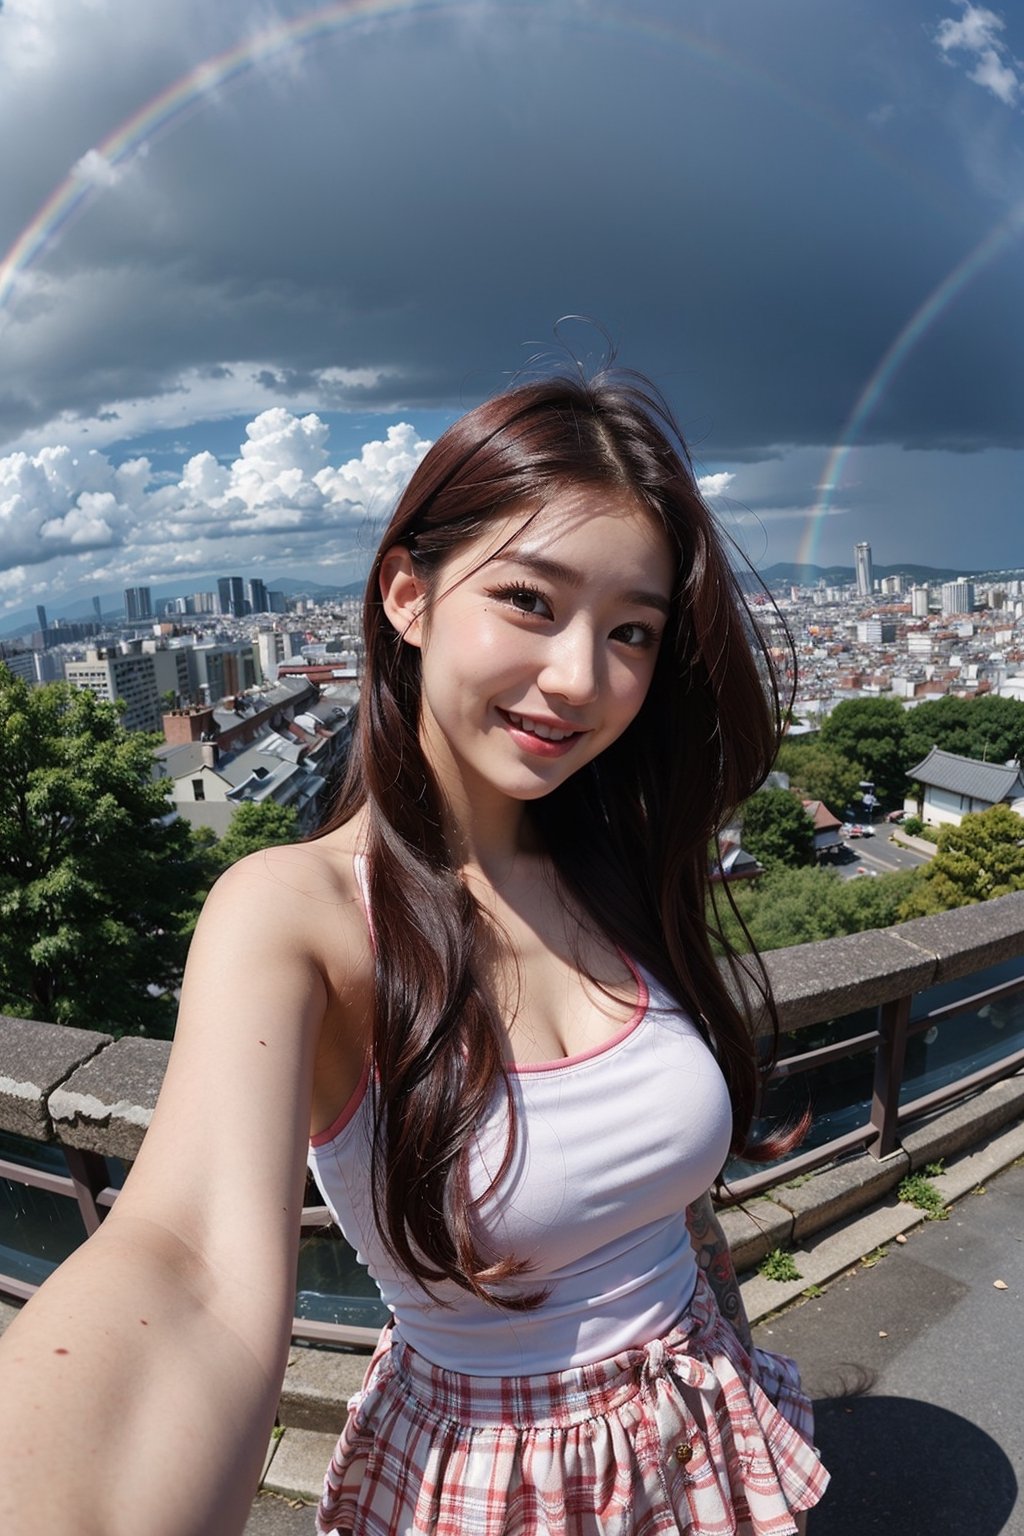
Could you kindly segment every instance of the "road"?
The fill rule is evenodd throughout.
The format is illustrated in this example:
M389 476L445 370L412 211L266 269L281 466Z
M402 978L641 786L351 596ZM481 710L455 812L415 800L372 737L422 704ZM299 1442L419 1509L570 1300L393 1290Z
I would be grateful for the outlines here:
M927 857L909 848L897 845L891 841L892 832L888 826L879 826L873 837L847 840L845 844L849 857L833 866L843 879L863 877L860 866L879 875L897 871L915 869L928 862Z
M985 1188L953 1205L947 1221L926 1223L867 1268L863 1263L823 1294L755 1328L758 1344L796 1357L816 1402L816 1437L833 1482L809 1526L815 1536L1024 1536L1019 1484L1024 1475L1024 1433L1020 1397L1024 1368L1024 1165L1018 1164L989 1180Z

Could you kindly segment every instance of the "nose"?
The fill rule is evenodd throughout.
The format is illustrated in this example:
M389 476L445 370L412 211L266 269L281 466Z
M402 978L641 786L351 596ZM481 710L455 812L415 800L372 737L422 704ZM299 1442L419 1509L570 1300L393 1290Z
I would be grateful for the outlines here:
M581 706L593 702L598 695L600 684L600 662L595 634L588 624L580 622L568 625L550 638L545 662L538 680L538 685L544 693L558 696L573 706Z

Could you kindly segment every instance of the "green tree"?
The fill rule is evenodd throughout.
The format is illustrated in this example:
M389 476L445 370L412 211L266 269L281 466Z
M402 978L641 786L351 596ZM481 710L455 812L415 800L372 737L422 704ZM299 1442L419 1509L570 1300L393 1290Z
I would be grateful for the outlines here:
M848 803L859 795L859 783L866 776L860 761L851 762L838 751L822 745L817 740L798 742L784 741L777 756L776 767L788 775L793 789L808 798L821 800L830 810L840 815Z
M814 860L814 828L810 817L798 797L788 790L766 789L758 792L745 803L742 815L743 826L742 839L743 847L768 869L780 864L792 867L808 866Z
M947 696L920 705L908 713L906 725L906 768L910 768L922 760L935 745L943 750L979 760L1000 763L1024 757L1024 703L1018 700L987 695L970 699Z
M899 872L877 878L842 879L835 870L822 868L791 869L779 866L757 882L736 883L731 892L739 917L730 910L727 897L719 892L716 897L717 916L724 934L740 952L748 947L738 919L743 919L757 948L763 951L823 940L851 933L892 926L918 877L918 871Z
M120 1032L170 1033L175 1007L170 993L178 981L205 867L186 823L170 816L165 787L153 777L153 739L124 730L115 707L61 683L31 690L0 665L0 1007L9 1014Z
M295 842L300 836L297 813L292 807L279 805L271 801L243 803L235 813L224 835L213 847L211 852L218 873L244 856L267 847Z
M916 917L976 903L1024 889L1024 819L1005 805L997 805L986 811L965 816L959 826L947 825L939 834L938 851L901 907L901 918Z
M875 784L875 795L884 803L902 803L907 786L906 772L908 764L906 739L907 727L906 712L896 699L879 698L842 701L823 722L820 736L823 746L835 751L852 763L864 764L864 777Z

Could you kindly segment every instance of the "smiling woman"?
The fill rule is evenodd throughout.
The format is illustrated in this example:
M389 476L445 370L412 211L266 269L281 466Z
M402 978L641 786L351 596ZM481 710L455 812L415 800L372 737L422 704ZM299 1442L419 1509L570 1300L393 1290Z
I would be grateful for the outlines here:
M471 775L478 796L489 784L500 799L543 796L618 738L638 713L650 685L674 579L674 557L668 537L654 515L622 491L571 488L540 507L524 504L497 519L446 564L437 594L417 572L413 550L400 545L389 550L381 566L384 609L405 643L421 649L420 730L436 774L446 773L440 787L450 807L458 799L464 816L473 814L466 800Z
M0 1447L0 1511L14 1536L54 1529L71 1509L76 1532L120 1536L153 1526L168 1534L241 1531L269 1429L286 1352L304 1162L393 1312L328 1468L316 1529L370 1536L531 1536L540 1531L786 1536L828 1481L811 1446L811 1413L792 1362L753 1350L726 1248L706 1195L731 1151L771 1157L788 1139L746 1146L759 1075L752 1028L772 1002L724 979L707 932L708 841L772 767L781 711L773 676L667 410L643 380L606 374L525 384L472 411L442 437L418 467L384 535L364 602L365 676L348 776L332 816L313 841L244 858L215 886L196 930L166 1084L137 1164L106 1223L42 1290L4 1340L5 1401L22 1405ZM187 1448L192 1474L186 1488L173 1472Z

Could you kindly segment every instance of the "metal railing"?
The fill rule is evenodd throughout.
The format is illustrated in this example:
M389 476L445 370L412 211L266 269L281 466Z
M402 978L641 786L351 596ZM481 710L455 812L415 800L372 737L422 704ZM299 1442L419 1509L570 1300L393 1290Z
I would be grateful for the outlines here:
M770 953L766 958L779 1004L783 1042L790 1042L812 1029L842 1033L851 1020L855 1033L782 1056L772 1078L782 1089L815 1073L861 1059L870 1064L871 1087L860 1123L771 1167L728 1180L730 1192L743 1199L855 1152L882 1159L897 1148L901 1131L911 1123L1024 1067L1024 894L881 931ZM1012 1023L1005 1049L990 1052L991 1059L947 1074L944 1083L908 1098L907 1046L953 1020L979 1016L996 1008ZM54 1133L47 1144L63 1151L67 1173L0 1157L0 1179L75 1201L86 1235L95 1231L117 1196L106 1155L61 1143ZM295 1317L292 1337L304 1341L372 1345L377 1327ZM35 1281L0 1272L0 1292L24 1299L36 1289ZM331 1218L323 1205L307 1205L301 1218L304 1233L327 1227ZM3 1122L3 1095L0 1089L0 1130L25 1135ZM874 1020L872 1027L859 1028L857 1021L863 1014ZM962 995L941 997L953 986Z

